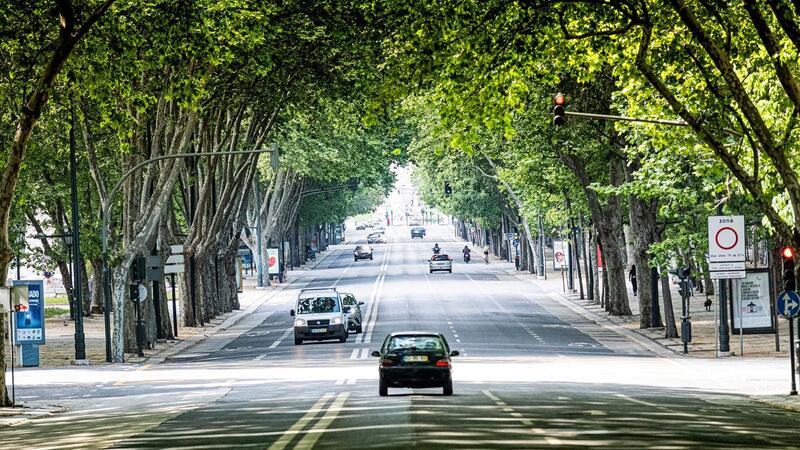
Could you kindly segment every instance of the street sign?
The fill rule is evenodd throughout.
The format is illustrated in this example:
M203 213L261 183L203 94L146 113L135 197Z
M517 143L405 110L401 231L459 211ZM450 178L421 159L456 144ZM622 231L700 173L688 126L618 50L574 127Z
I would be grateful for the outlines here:
M776 303L778 315L779 314L787 318L792 318L797 316L800 311L800 296L794 291L783 291L778 294Z
M708 221L709 259L710 263L731 262L741 262L745 261L745 243L744 216L709 216Z
M709 263L709 271L719 271L723 272L732 271L745 271L745 262L743 261L741 262L727 262Z
M742 279L746 277L746 271L711 271L709 272L711 280L730 279Z
M167 259L163 269L163 274L168 274L183 273L185 270L183 250L183 245L170 245L170 255Z
M738 279L745 278L745 233L743 216L708 216L708 240L709 248L708 257L711 279Z
M161 255L147 255L146 258L146 281L160 281L163 277L163 268L161 264Z

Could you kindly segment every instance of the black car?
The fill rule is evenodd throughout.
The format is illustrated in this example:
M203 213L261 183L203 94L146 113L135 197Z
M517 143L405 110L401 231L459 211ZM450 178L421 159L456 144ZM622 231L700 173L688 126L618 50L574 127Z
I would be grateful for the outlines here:
M380 351L372 351L372 356L379 357L379 396L388 396L388 388L421 388L442 387L444 396L452 395L453 391L451 372L451 357L459 355L458 351L451 351L444 336L440 333L411 331L391 333L385 339Z
M424 238L426 229L422 227L414 227L412 228L411 229L411 237L412 239L416 237L423 238Z
M373 250L369 245L365 245L357 245L353 252L354 261L358 261L361 259L366 259L373 260Z

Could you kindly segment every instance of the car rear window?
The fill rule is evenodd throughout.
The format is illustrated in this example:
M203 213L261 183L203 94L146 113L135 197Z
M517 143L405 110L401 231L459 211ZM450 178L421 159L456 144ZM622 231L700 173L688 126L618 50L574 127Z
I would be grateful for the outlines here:
M298 299L297 314L306 314L331 313L340 312L340 309L338 299L334 297L311 297L307 298Z
M387 351L400 350L444 350L444 344L440 337L427 335L400 335L391 337L387 345Z
M432 258L433 261L444 261L449 260L449 256L447 255L442 254L438 255L434 255Z

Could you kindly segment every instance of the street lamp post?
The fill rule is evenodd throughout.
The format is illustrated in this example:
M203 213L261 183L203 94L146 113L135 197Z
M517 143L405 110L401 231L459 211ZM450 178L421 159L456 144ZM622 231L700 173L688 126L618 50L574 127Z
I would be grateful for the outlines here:
M75 143L75 118L74 109L71 112L71 124L69 134L70 158L72 225L73 279L73 297L75 304L75 359L74 364L86 364L85 341L83 322L82 288L81 267L80 233L77 188L77 167Z
M110 210L114 197L128 177L141 168L152 163L169 159L183 159L208 156L247 155L274 152L276 147L271 148L241 151L204 152L164 155L151 158L137 164L124 173L110 191L108 196L101 206L102 226L101 231L102 253L103 281L104 309L104 315L106 354L106 361L111 363L112 359L110 314L111 308L111 290L110 269L108 263L108 223Z

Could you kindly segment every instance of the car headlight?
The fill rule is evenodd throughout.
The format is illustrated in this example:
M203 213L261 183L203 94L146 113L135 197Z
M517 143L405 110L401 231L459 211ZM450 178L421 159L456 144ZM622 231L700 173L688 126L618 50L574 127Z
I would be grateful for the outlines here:
M333 324L342 324L342 318L340 317L334 317L331 322Z
M304 319L297 318L294 322L294 326L298 327L307 325Z

